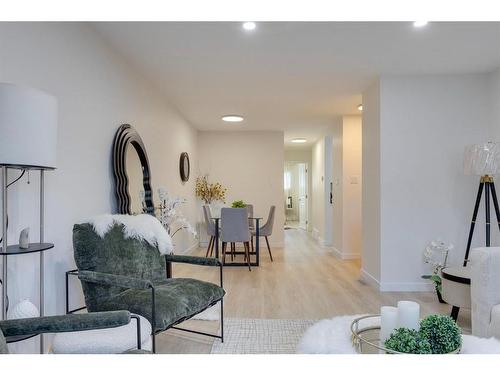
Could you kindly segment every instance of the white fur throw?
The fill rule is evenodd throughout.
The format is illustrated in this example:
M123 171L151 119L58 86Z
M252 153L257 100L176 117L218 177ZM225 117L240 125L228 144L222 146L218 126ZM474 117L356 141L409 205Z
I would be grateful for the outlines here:
M173 244L170 236L158 219L153 216L148 214L132 215L116 215L106 214L95 217L88 221L94 228L97 234L102 238L116 223L123 224L123 230L125 238L131 238L144 240L152 246L156 246L161 254L166 254L173 251Z

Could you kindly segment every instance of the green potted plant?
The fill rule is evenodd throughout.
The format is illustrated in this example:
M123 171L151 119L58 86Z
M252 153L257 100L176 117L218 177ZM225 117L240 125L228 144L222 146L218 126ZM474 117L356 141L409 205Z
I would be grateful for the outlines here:
M245 202L242 200L235 200L237 201L233 201L231 207L234 208L245 208L247 206Z
M397 328L384 343L384 347L389 350L394 352L410 354L444 354L459 353L462 342L461 331L459 327L451 317L439 315L429 315L420 322L419 330L404 328Z
M431 315L421 320L419 333L424 336L429 342L433 354L446 354L456 352L460 349L462 341L461 332L460 328L454 320L450 316L436 315Z
M423 336L420 332L413 329L403 328L397 328L384 343L385 348L401 353L412 354L432 354L431 345L427 338Z

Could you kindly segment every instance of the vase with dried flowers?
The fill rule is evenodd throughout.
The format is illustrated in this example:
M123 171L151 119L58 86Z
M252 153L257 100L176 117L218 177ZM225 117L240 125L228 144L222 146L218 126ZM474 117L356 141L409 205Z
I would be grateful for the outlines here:
M208 180L208 176L207 175L196 178L196 182L195 191L196 196L200 198L204 203L208 205L215 201L220 201L225 203L227 189L222 186L219 182L211 183Z

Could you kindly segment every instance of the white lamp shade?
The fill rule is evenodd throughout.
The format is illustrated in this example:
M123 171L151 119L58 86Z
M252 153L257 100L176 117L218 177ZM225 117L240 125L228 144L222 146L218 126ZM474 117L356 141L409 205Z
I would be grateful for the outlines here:
M56 164L57 142L57 99L39 90L7 83L0 83L0 164L8 165L29 166L49 168L55 168Z
M486 175L491 175L500 173L500 143L488 142L483 144L478 144L467 146L465 151L464 166L464 173L467 175L477 175L481 176Z

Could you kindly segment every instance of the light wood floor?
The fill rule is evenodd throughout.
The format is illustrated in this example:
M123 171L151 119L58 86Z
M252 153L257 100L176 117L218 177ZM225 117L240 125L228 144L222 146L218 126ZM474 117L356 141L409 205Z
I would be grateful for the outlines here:
M420 302L422 315L434 313L448 314L450 309L448 305L438 303L434 293L382 293L359 281L360 261L347 261L338 259L330 251L319 246L305 231L298 229L285 230L285 247L272 249L274 262L270 261L265 244L261 248L261 266L252 268L251 273L245 267L225 267L224 272L224 287L227 293L224 302L225 318L300 319L322 319L339 315L367 313L378 313L381 305L395 305L399 299L412 300ZM169 330L157 337L158 353L209 353L214 339L173 330ZM218 270L205 267L182 265L174 265L174 277L190 277L218 283ZM184 323L191 328L204 330L216 333L218 326L218 322L196 321ZM465 311L460 315L459 324L467 331L470 326L470 315ZM205 255L205 249L200 249L192 255Z

